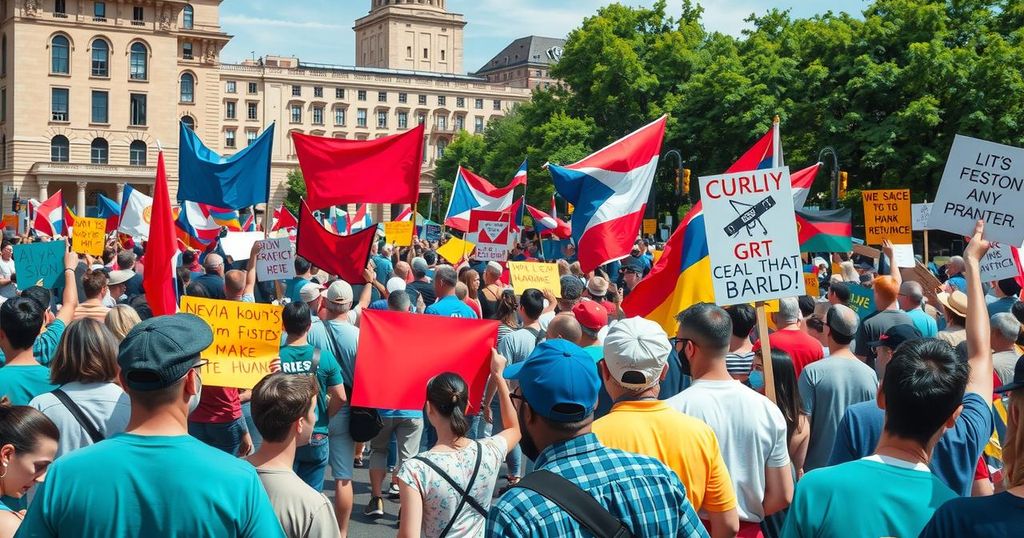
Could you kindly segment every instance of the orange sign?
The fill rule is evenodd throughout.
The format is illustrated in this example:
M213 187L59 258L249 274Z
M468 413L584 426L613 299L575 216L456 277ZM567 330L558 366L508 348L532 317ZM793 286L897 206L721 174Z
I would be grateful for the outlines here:
M866 244L880 245L885 238L896 244L912 244L912 215L910 189L893 189L891 190L870 190L862 191L862 196L865 216Z

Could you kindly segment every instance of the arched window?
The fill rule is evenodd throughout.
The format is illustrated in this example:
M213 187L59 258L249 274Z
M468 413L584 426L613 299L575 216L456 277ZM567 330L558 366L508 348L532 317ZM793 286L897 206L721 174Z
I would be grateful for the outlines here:
M193 117L186 115L181 118L181 122L187 127L191 130L195 130L195 121Z
M180 101L184 103L193 103L194 99L195 77L189 73L182 73L180 80Z
M65 74L69 74L70 43L67 37L60 35L52 37L51 44L51 73Z
M147 147L146 143L140 140L135 140L130 145L130 165L135 166L147 166Z
M108 43L102 39L95 39L91 45L92 52L91 59L91 74L95 77L109 77L109 64L110 48Z
M183 28L190 30L194 28L194 11L192 6L186 5L183 10Z
M91 164L108 164L108 158L109 144L104 138L95 138L91 144Z
M69 142L68 138L62 135L57 135L51 139L51 162L61 163L62 162L69 162Z
M145 44L138 42L134 42L130 48L130 78L134 80L147 80L148 76L148 50Z

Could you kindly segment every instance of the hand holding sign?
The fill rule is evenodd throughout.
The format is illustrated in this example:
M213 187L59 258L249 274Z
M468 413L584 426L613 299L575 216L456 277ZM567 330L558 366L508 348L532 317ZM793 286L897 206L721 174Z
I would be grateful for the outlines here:
M992 245L990 241L984 238L986 224L984 220L978 220L975 225L972 236L965 250L964 255L965 261L980 262L986 255Z

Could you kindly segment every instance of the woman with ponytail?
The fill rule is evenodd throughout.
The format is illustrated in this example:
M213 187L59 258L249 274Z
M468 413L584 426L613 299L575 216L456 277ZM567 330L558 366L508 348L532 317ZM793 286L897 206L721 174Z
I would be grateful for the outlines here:
M426 416L437 431L438 443L428 451L406 461L399 471L401 507L399 537L405 538L457 536L462 537L483 537L487 515L501 464L509 450L517 445L521 436L516 415L503 374L506 359L492 349L490 373L497 387L503 421L507 428L493 436L477 441L467 438L471 420L466 416L469 396L467 384L459 375L448 372L440 374L428 381L426 395Z
M17 499L21 499L35 483L41 483L45 477L47 469L56 456L59 436L58 429L51 420L38 410L27 406L12 406L8 398L4 397L0 400L0 496ZM14 536L24 516L22 512L14 511L0 501L0 538L8 538Z

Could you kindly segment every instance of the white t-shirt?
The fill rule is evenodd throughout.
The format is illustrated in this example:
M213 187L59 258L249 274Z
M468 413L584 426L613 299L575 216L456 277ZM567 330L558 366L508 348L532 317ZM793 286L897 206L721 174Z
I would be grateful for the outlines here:
M737 494L737 511L741 521L758 522L764 519L763 507L766 467L779 468L789 464L786 421L779 408L767 398L735 380L721 381L698 381L685 390L667 400L668 405L686 414L704 421L714 430Z
M0 278L6 279L10 279L15 272L15 263L13 259L6 261L0 259ZM17 284L11 283L0 287L0 297L7 299L15 297L17 292Z
M89 383L71 382L60 387L79 407L90 422L106 439L123 432L129 421L131 410L129 396L115 383ZM54 422L60 433L57 456L94 444L89 436L71 412L51 393L43 393L32 399L29 405L39 410Z

